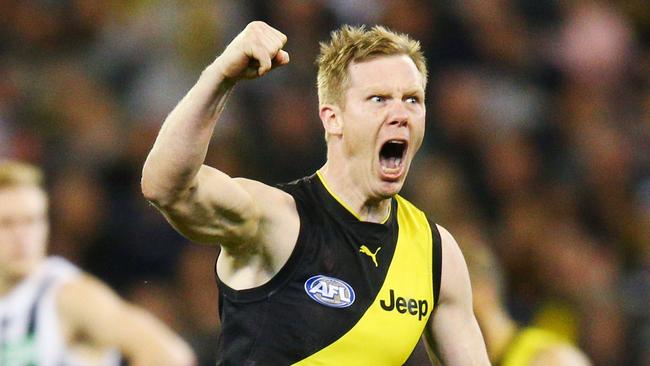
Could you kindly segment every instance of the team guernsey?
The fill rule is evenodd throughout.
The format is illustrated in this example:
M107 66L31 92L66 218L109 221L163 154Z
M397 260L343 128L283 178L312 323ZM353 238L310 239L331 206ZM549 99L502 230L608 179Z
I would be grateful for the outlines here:
M0 366L87 366L90 364L82 362L67 346L58 320L56 298L57 288L80 275L80 270L65 259L58 257L50 257L41 265L39 269L26 278L8 293L0 298ZM119 355L109 351L100 361L99 366L119 366Z
M364 222L331 192L319 171L314 175L279 187L293 196L300 219L300 229L295 247L286 264L270 281L256 288L241 290L232 289L218 279L220 295L221 336L218 347L218 365L406 365L416 349L420 355L422 345L419 341L437 301L440 287L441 257L440 236L435 224L430 223L422 212L399 195L391 199L390 213L383 223Z

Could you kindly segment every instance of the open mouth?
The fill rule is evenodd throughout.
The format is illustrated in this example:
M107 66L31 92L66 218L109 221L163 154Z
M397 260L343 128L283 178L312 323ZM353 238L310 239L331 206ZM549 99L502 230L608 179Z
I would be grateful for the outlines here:
M407 142L404 140L394 140L390 140L383 144L379 153L379 159L383 174L391 177L398 177L401 173L407 148Z

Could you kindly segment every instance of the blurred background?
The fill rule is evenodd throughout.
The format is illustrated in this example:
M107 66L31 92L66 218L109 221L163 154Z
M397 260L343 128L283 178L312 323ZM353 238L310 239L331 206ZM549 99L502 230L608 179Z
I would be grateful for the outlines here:
M207 66L250 20L263 20L287 34L291 64L261 79L237 85L215 136L206 162L234 176L244 176L275 184L313 173L325 160L325 146L317 109L314 62L320 41L341 24L383 24L421 40L431 72L427 93L427 136L403 193L454 234L465 251L478 243L496 252L505 276L504 294L508 310L518 322L552 328L579 344L597 365L650 365L650 7L646 0L597 1L589 0L356 0L281 1L49 0L2 0L0 10L0 156L23 159L45 168L52 199L51 253L63 255L104 280L129 299L150 309L191 342L205 366L213 364L218 322L213 264L218 250L194 245L174 232L159 213L144 201L139 188L140 169L164 118Z

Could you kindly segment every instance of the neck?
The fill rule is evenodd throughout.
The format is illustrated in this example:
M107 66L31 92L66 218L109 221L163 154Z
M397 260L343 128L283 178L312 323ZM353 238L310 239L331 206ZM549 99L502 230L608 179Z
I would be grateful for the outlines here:
M16 287L24 278L25 277L19 277L11 276L4 274L5 275L0 275L0 297L2 297L9 293L12 289Z
M5 272L0 270L0 297L1 297L7 294L11 291L23 281L39 270L39 269L44 262L44 258L40 258L33 263L26 265L21 268Z
M495 362L501 359L515 336L518 328L516 323L501 309L484 309L481 311L477 310L476 314L482 329L490 359Z
M336 165L342 168L337 168L328 162L319 171L329 189L344 205L349 210L360 220L369 222L380 223L384 222L390 213L390 204L391 200L388 198L373 198L368 192L364 192L364 187L368 185L354 180L353 172L348 172L343 164Z

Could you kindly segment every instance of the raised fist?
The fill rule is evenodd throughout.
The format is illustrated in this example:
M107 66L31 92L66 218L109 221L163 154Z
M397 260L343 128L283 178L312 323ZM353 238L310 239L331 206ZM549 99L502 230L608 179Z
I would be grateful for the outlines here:
M279 66L286 65L289 61L289 54L282 49L288 38L282 33L265 23L260 21L255 21L248 24L244 30L237 35L215 62L223 74L225 78L234 81L245 79L253 79L263 75L269 71Z

